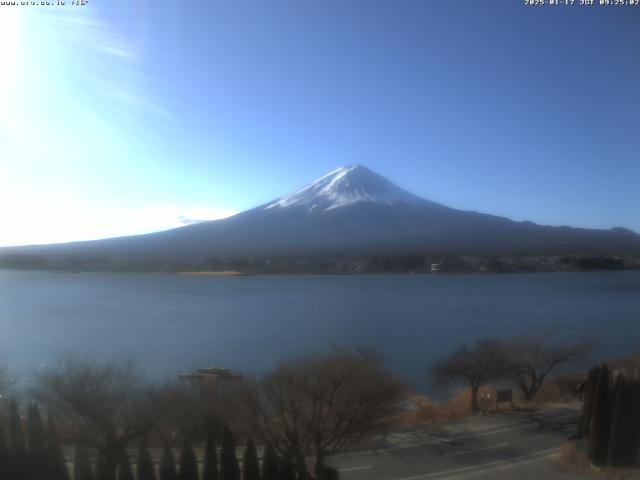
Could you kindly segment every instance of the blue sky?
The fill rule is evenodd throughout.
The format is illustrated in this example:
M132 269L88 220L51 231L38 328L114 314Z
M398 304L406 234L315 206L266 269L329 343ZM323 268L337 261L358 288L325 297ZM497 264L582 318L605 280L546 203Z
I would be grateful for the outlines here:
M640 231L640 53L640 7L527 7L521 1L341 0L207 1L91 0L85 7L0 7L0 215L3 223L0 245L53 242L131 234L173 227L188 221L222 217L286 194L343 164L365 164L414 193L445 204L549 224L607 228L620 225Z

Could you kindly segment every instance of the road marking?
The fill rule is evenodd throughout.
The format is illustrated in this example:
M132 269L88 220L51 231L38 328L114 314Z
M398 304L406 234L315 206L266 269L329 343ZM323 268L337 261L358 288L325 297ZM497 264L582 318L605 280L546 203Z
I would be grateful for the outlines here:
M514 462L501 464L490 468L478 469L473 471L465 472L452 476L442 477L438 480L458 480L467 479L470 477L481 475L492 475L496 472L531 464L552 457L552 454L549 454Z
M444 471L408 477L402 477L393 480L418 480L442 476L458 473L481 469L486 467L508 463L521 459L529 458L546 454L550 454L553 452L557 451L562 447L557 447L551 449L543 450L524 455L522 455L494 461L483 464L473 465L465 467Z
M360 467L356 467L342 468L338 470L341 472L346 472L362 470L370 469L373 467L371 466L358 466Z
M494 449L500 448L510 445L507 443L502 443L500 444L499 444L482 448L468 450L456 452L444 455L442 456L447 457L461 455L471 453L479 452Z
M488 432L479 433L463 436L457 437L450 439L443 439L440 441L434 443L434 444L460 440L485 436L492 435L498 433L506 432L534 425L537 425L537 423L526 423L510 427L496 430Z
M471 438L481 437L518 429L534 425L538 423L525 423L506 428L463 436L448 438L431 436L437 439L408 446L403 446L386 448L382 448L362 451L332 455L331 458L341 458L345 457L375 454L421 448L426 446L443 444Z

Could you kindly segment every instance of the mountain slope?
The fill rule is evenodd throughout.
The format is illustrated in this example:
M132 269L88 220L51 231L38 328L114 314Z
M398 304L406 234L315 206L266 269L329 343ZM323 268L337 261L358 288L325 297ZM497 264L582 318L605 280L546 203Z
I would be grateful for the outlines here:
M301 207L310 212L316 210L326 211L359 203L374 203L384 205L426 206L433 203L427 201L400 188L385 178L362 166L354 165L339 168L322 177L316 181L297 191L268 204L264 210Z
M527 222L516 222L502 217L453 209L418 197L400 188L385 178L362 166L349 166L337 169L294 193L228 218L151 234L68 244L0 249L0 255L10 253L32 253L54 259L69 256L81 258L102 257L120 261L143 258L184 259L249 255L304 255L394 253L530 255L601 254L640 255L640 235L625 229L601 230L542 226Z

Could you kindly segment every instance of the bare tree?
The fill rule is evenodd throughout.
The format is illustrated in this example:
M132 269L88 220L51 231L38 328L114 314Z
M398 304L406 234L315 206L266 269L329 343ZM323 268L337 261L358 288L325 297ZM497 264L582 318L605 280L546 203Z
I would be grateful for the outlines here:
M504 359L502 376L514 382L525 400L532 400L550 373L561 365L585 357L592 349L594 345L593 340L554 340L549 333L522 335L510 339L499 341Z
M160 412L158 426L164 431L177 431L204 439L211 433L221 436L224 424L237 425L243 410L239 400L246 390L242 380L235 380L227 382L222 381L215 389L201 389L197 383L192 383L181 380L176 380L155 385L147 389L146 395L149 401L154 406L154 410Z
M316 472L321 473L325 467L324 463L327 456L340 451L350 444L387 427L390 417L405 393L405 385L383 368L380 358L370 353L341 350L335 350L328 354L284 362L261 382L250 389L246 403L250 425L254 433L264 441L274 446L282 456L293 456L298 478L308 478L308 473L305 457L312 455L316 458Z
M15 382L14 378L12 378L9 365L0 359L0 404L6 403L9 400L12 387Z
M155 410L163 412L162 418L158 420L156 425L161 436L178 431L182 433L188 433L201 424L201 412L202 404L197 390L177 381L168 381L163 383L151 386L146 390L146 395Z
M502 345L494 339L485 339L477 341L471 346L464 344L450 356L442 359L432 367L432 375L438 384L445 385L460 381L469 385L471 392L471 409L474 413L479 411L478 398L478 393L481 386L489 381L498 378L502 372L502 367L504 362Z
M60 421L65 422L67 429L78 444L92 447L98 452L99 480L114 480L117 466L127 445L133 440L151 430L155 424L158 412L146 400L145 394L131 363L125 362L100 363L76 356L67 356L61 360L59 364L43 373L33 394L57 412Z

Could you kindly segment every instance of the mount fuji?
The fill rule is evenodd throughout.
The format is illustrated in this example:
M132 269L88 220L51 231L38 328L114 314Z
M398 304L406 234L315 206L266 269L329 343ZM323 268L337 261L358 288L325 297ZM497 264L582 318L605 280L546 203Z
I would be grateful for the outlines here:
M144 258L196 261L214 257L252 256L396 254L401 253L475 255L640 255L640 235L622 228L604 230L545 226L527 222L517 222L503 217L455 209L424 199L404 190L366 167L357 165L339 168L297 191L265 204L222 220L210 221L150 234L56 245L0 248L0 257L9 254L30 254L43 256L51 261L71 257L79 259L107 259L118 262Z

